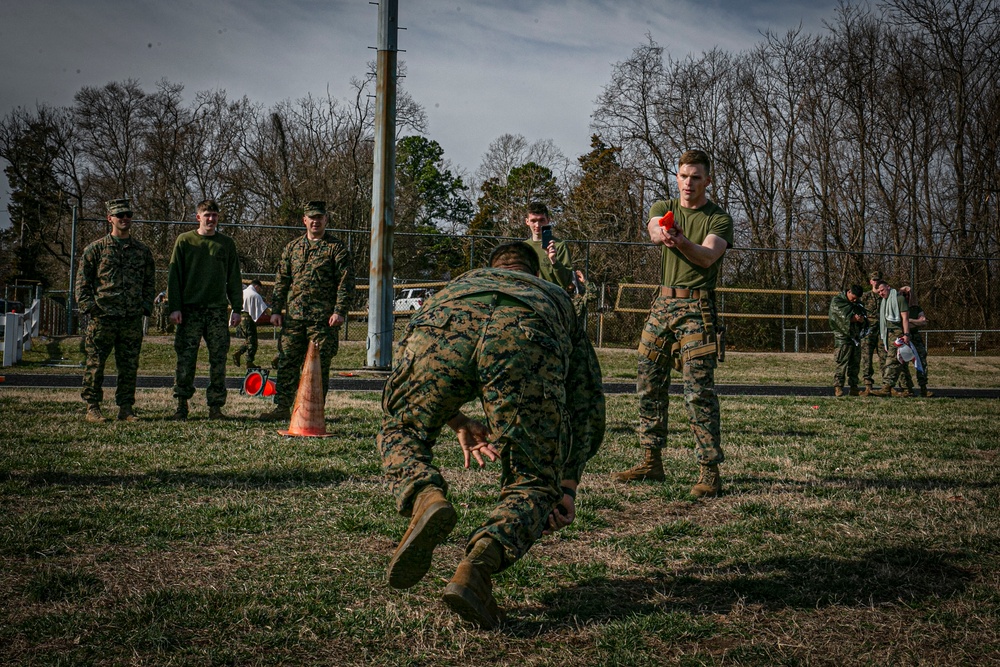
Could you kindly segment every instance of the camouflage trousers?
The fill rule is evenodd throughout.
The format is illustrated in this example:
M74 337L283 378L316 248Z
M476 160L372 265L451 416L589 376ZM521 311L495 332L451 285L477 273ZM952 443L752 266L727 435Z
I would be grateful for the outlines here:
M184 310L182 323L176 329L174 346L177 357L177 362L173 395L178 399L189 399L195 394L194 381L201 338L205 339L209 360L209 384L206 391L207 406L220 407L226 404L227 391L225 383L227 354L230 346L230 337L228 325L228 310L224 308L206 308L200 309Z
M130 406L135 404L136 379L143 337L142 328L142 315L128 317L90 317L87 325L84 338L84 346L86 358L81 397L89 404L100 404L103 399L103 385L105 365L110 354L114 350L117 373L117 385L115 397L117 406Z
M927 350L923 339L920 335L914 334L911 339L921 363L923 371L917 370L914 365L914 372L917 378L917 384L922 388L926 388L928 382L927 373ZM909 364L903 364L900 375L902 385L909 389L913 389L914 385L911 373L909 368Z
M338 353L340 327L330 327L325 319L317 322L284 318L282 325L277 366L278 373L276 387L275 404L289 408L293 406L299 383L304 362L310 341L315 341L319 346L320 362L324 401L328 391L330 366L333 358Z
M684 399L694 440L697 460L700 464L721 463L725 458L721 445L720 406L714 386L714 372L717 366L717 354L713 354L685 360L682 369ZM639 424L638 433L641 448L662 449L667 441L669 396L672 368L669 359L662 357L656 363L640 353L638 362L637 391L639 398ZM704 333L705 327L699 300L658 296L655 300L644 326L644 336L661 339L665 350L685 336ZM687 343L686 348L695 347L700 343ZM712 315L714 320L715 311L713 306Z
M861 340L860 360L862 377L865 384L875 385L875 369L873 365L873 356L877 356L879 362L878 371L879 378L883 375L886 361L886 353L880 342L878 323L877 322L868 335Z
M891 327L887 329L888 352L883 346L882 349L885 356L885 362L883 374L883 387L895 387L905 367L899 360L893 342L904 333L901 328L893 328Z
M383 394L383 424L377 439L386 476L400 514L410 516L415 496L429 484L447 490L447 483L433 461L433 447L443 426L470 400L480 399L495 446L501 453L500 498L482 525L470 534L469 547L479 538L489 536L504 546L503 569L523 556L541 535L548 517L561 496L562 467L568 453L569 435L565 396L566 361L543 318L513 299L503 299L496 305L457 298L427 312L419 311L411 320Z
M257 324L247 312L243 312L241 318L240 322L236 329L236 335L243 339L243 343L237 350L237 355L246 355L246 364L247 368L255 366L255 359L258 348L258 328Z
M848 341L837 346L835 352L835 358L836 368L834 376L834 387L840 387L844 386L845 378L850 388L857 388L859 380L859 370L861 358L861 348L849 339Z

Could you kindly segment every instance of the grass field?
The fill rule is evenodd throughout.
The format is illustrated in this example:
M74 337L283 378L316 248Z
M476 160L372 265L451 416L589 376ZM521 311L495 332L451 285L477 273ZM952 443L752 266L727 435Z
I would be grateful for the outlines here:
M832 352L803 353L741 353L728 353L725 363L720 364L716 377L718 383L831 386L834 365ZM954 387L983 388L1000 386L1000 356L931 356L928 363L931 387ZM83 357L78 337L37 341L33 350L25 354L24 362L7 372L64 374L81 373ZM145 339L140 360L139 375L173 376L176 360L171 336L150 336ZM605 379L631 380L636 377L636 354L634 350L605 348L598 351ZM331 367L335 371L356 371L366 366L366 350L364 342L348 341L342 343ZM256 363L269 367L276 354L276 344L273 338L262 337ZM199 374L207 376L207 353L203 344L199 358ZM230 359L226 372L231 376L242 376L245 370L235 366ZM114 359L108 361L107 374L115 373Z
M440 603L440 593L460 558L465 539L497 495L497 469L463 470L455 439L442 439L437 451L461 519L422 583L402 593L384 585L384 567L407 522L397 515L383 481L373 439L379 424L378 394L331 392L327 405L328 439L287 439L251 418L262 410L262 401L230 393L226 422L195 418L182 425L164 420L173 407L169 389L141 390L141 422L84 424L79 391L0 388L0 662L6 665L990 665L1000 663L1000 473L996 400L724 397L725 496L696 502L686 496L696 473L682 403L672 400L666 483L625 485L609 482L609 474L637 461L634 396L609 396L608 437L582 481L576 524L537 543L525 558L496 579L496 595L510 615L502 629L485 633L465 626ZM719 371L719 382L826 383L833 366L828 356L733 355ZM948 386L996 386L997 359L952 368L943 357L932 368ZM173 354L166 342L144 347L144 373L170 374ZM608 376L627 378L634 353L601 352ZM30 358L25 373L53 362Z

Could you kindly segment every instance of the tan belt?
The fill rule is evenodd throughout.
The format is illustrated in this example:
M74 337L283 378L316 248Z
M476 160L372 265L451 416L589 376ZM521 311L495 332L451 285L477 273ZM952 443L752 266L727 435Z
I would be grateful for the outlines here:
M710 297L712 291L708 290L668 287L660 287L660 297L699 299Z

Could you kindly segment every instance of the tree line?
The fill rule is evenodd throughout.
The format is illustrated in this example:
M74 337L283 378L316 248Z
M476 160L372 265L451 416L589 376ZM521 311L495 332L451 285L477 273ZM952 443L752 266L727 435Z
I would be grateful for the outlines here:
M728 271L730 284L837 289L861 280L873 267L908 280L914 263L927 293L947 292L968 327L994 323L998 297L993 274L1000 241L1000 0L890 0L878 6L841 4L820 34L766 32L755 47L735 54L718 49L675 59L649 36L624 60L615 64L593 110L591 151L571 161L550 141L529 142L517 133L497 137L471 175L451 165L439 144L423 136L427 119L422 105L400 89L397 115L396 230L442 236L442 251L396 257L397 267L411 277L447 275L467 264L445 240L454 235L524 236L524 210L528 200L544 200L554 213L561 238L642 243L644 213L654 199L677 195L673 176L678 155L687 148L705 148L716 161L711 196L734 215L738 247L767 249ZM374 70L351 81L347 97L309 96L269 107L219 91L198 92L185 104L182 85L162 80L149 92L134 80L81 89L69 108L13 109L0 122L0 152L12 194L9 209L13 225L1 238L7 275L65 287L71 207L102 219L104 199L128 195L144 219L189 220L196 201L211 196L221 201L226 219L240 223L299 226L303 198L324 197L334 211L331 227L358 231L370 225ZM592 280L629 282L656 275L639 254L597 252L589 261ZM247 260L266 266L274 249L246 246ZM172 237L148 241L169 247Z

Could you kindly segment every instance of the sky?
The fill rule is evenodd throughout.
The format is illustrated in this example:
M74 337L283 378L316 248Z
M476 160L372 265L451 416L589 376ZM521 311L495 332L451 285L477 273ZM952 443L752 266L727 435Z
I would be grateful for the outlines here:
M765 30L781 35L800 26L807 33L821 33L841 0L398 0L398 58L407 70L401 85L427 112L427 136L439 142L456 172L474 172L491 142L505 133L523 135L528 141L551 140L571 161L589 150L594 101L610 80L613 64L624 60L650 36L675 59L717 48L736 53L755 46ZM243 96L266 105L311 95L347 98L351 77L361 77L377 54L378 6L368 0L25 0L1 0L0 15L0 117L19 107L70 106L79 89L134 78L150 93L162 78L184 86L185 102L204 90L225 90L231 100ZM9 189L5 178L0 178L0 228L10 224L6 209Z

